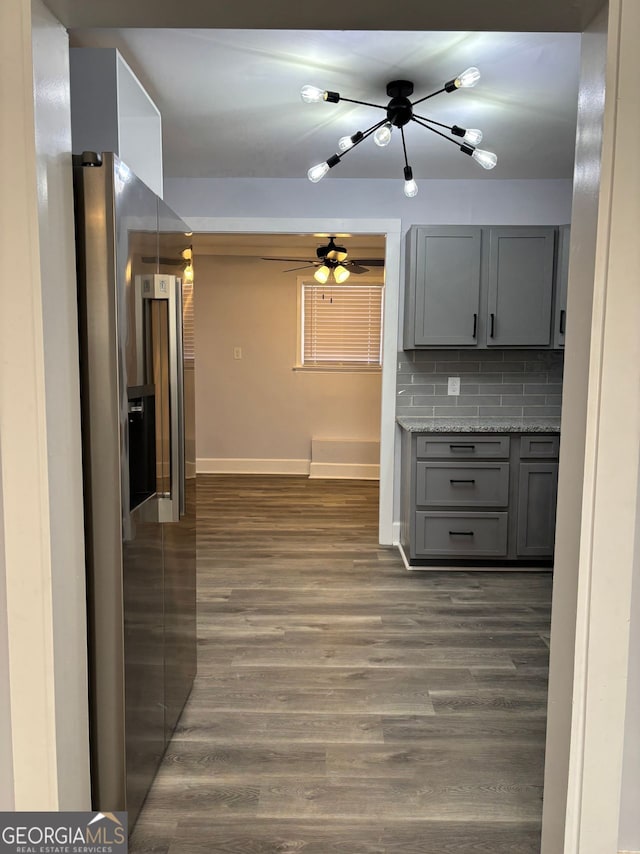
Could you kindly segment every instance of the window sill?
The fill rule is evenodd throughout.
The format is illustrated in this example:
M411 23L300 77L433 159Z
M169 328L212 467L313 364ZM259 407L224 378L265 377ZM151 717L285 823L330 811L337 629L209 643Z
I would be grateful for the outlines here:
M308 373L368 373L377 374L381 373L381 366L374 366L339 364L332 365L328 364L327 365L309 366L305 365L301 366L295 366L291 369L295 372Z

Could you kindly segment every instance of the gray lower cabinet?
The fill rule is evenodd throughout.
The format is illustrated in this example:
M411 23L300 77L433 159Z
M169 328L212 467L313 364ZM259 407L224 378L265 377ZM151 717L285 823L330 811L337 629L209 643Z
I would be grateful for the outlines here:
M545 557L553 554L554 545L558 472L558 463L551 461L546 462L521 462L519 466L517 520L517 555L523 557Z
M527 347L546 348L562 345L551 330L560 309L554 310L555 257L558 228L543 226L412 226L407 237L404 342L404 349L455 347Z
M411 563L454 562L494 561L507 565L533 559L548 561L553 557L559 442L559 434L481 434L440 434L404 432L402 449L401 540L406 555Z

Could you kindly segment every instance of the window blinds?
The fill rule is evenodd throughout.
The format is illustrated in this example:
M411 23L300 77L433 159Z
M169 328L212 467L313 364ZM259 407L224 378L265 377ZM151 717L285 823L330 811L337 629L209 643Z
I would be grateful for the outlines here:
M382 285L351 284L334 285L302 284L303 301L301 363L309 366L331 364L368 365L377 366L381 365Z
M185 362L194 362L195 358L195 340L194 317L194 296L193 283L188 283L183 280L182 287L183 311L183 349Z

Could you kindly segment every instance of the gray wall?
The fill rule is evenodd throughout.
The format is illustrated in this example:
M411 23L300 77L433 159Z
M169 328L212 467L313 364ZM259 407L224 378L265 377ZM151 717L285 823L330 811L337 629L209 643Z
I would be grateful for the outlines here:
M398 358L397 414L413 416L452 416L559 417L561 413L563 353L559 351L535 350L469 350L432 350L399 352ZM448 377L460 377L460 396L449 396L447 390Z

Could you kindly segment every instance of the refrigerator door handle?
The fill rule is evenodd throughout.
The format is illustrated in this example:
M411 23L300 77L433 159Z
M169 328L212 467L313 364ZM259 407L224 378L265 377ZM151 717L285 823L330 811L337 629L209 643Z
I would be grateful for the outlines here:
M184 407L182 316L182 281L173 275L160 274L143 278L143 290L145 298L166 300L168 304L168 358L169 414L169 450L170 470L169 493L158 496L158 522L178 522L185 512L185 481Z
M185 425L184 363L183 318L183 305L182 282L181 278L175 278L175 325L177 381L176 385L177 397L177 425L172 418L171 428L177 437L178 445L176 451L178 497L179 511L179 518L184 517L186 510L185 494L186 488Z

